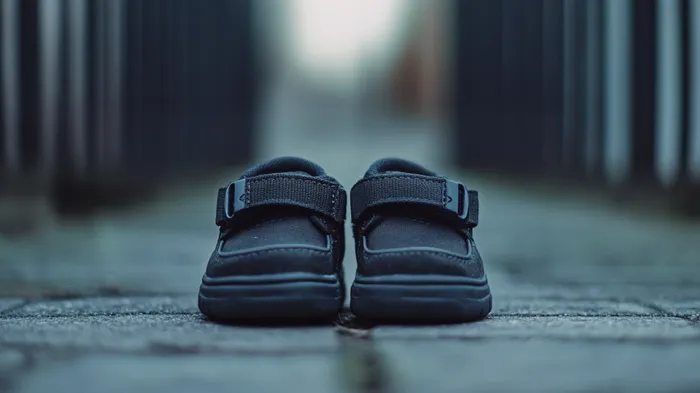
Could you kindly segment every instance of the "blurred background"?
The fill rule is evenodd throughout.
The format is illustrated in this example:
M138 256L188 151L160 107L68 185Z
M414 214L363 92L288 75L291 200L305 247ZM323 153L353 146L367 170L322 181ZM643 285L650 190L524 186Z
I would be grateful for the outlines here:
M215 239L215 191L252 163L280 155L298 155L315 160L349 189L375 159L387 156L406 157L460 179L480 191L483 206L479 240L496 282L617 283L700 283L700 223L700 0L206 0L0 0L0 295L39 295L194 292ZM346 262L350 280L354 269L351 246Z

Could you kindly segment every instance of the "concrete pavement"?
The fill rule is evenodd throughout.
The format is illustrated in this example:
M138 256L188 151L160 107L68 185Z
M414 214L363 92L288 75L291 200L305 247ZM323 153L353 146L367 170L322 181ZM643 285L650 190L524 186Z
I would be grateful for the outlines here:
M155 390L181 392L212 388L272 392L298 385L300 391L333 392L457 392L469 389L480 391L624 391L647 392L694 391L700 384L697 368L700 355L700 325L696 318L700 308L691 308L680 312L661 307L653 301L624 301L580 295L574 290L549 288L550 296L512 297L501 287L495 287L497 301L492 316L485 321L466 325L428 326L370 326L345 314L336 327L224 326L211 323L198 314L193 296L91 298L16 303L0 315L0 371L6 391L27 392L88 392L101 385L108 391L150 392ZM560 300L551 294L561 291Z
M494 310L489 319L479 323L450 326L372 326L344 314L336 326L290 327L219 326L203 319L196 309L196 287L214 237L211 221L213 179L209 187L126 216L102 217L81 233L92 233L93 244L78 236L63 238L66 253L76 250L71 259L62 254L48 260L23 259L25 276L16 276L0 304L0 390L10 392L89 392L99 386L102 391L150 392L157 390L177 392L223 389L268 393L292 387L311 392L406 392L519 391L550 392L623 391L646 392L693 391L700 387L700 286L696 285L700 266L691 257L697 252L691 224L639 217L601 204L595 211L584 201L561 201L546 195L515 195L515 191L481 178L477 183L482 191L482 223L476 233L485 258L494 293ZM54 281L51 274L31 276L51 262L64 281ZM345 262L349 272L355 269L350 248ZM35 255L50 255L50 249L35 249ZM655 254L649 254L649 240L654 238ZM178 217L187 219L175 229ZM575 247L578 240L588 247Z
M196 289L215 239L214 210L216 188L238 174L237 168L197 183L169 190L160 200L126 214L104 214L87 221L61 225L50 222L31 237L3 238L0 244L0 392L178 392L199 391L412 392L516 391L521 392L687 392L700 390L700 224L676 221L618 207L588 198L524 190L503 179L451 172L481 193L481 223L475 232L494 293L494 311L486 321L464 325L436 326L373 326L344 313L334 326L221 326L202 319L196 308ZM427 125L368 126L362 134L324 127L329 118L307 129L302 123L268 126L259 156L301 155L318 162L349 188L376 157L401 155L440 169L440 140ZM345 260L348 280L354 278L354 249L348 246ZM284 133L291 128L299 131L292 135Z

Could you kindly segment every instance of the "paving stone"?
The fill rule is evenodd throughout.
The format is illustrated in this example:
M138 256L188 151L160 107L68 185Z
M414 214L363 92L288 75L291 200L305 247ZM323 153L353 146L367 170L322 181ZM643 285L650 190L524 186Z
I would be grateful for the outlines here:
M331 354L306 354L280 357L258 356L172 356L166 357L144 356L91 356L44 365L17 382L13 391L19 393L91 393L97 390L103 393L203 392L220 391L259 392L259 393L289 391L296 388L311 393L332 393L338 390L337 381L338 366Z
M495 303L500 299L538 299L561 300L610 300L631 302L643 304L650 304L657 301L668 302L680 302L700 300L700 286L658 285L600 284L567 285L552 283L539 284L527 283L513 283L511 280L491 285Z
M2 314L8 310L21 304L23 300L19 299L0 299L0 314Z
M166 352L170 353L187 352L278 352L283 353L328 351L336 347L336 337L332 327L258 327L228 326L212 323L197 315L128 315L122 316L50 317L23 317L0 319L0 343L33 349L60 350L104 350L124 352Z
M699 391L700 377L696 367L700 362L700 344L679 343L668 345L598 342L560 342L534 339L523 341L465 341L461 342L429 341L400 342L392 341L367 341L372 347L366 349L366 355L354 357L364 359L365 367L385 370L380 379L389 387L382 391L414 393L434 392L457 393L471 391L500 393L505 392L633 392L637 393Z
M658 312L650 308L632 303L601 300L561 300L506 298L495 302L493 311L491 315L496 316L510 315L531 316L553 316L557 315L564 316L640 316L658 314Z
M483 321L469 324L426 327L397 327L385 326L374 328L371 333L372 337L379 339L492 339L501 338L520 339L545 338L571 340L632 340L651 341L700 340L700 330L686 320L679 318L640 317L493 317Z
M22 317L31 316L35 317L78 316L115 315L125 315L144 314L148 315L169 314L198 313L196 296L162 296L158 297L121 297L95 298L49 301L44 301L32 303L6 313L4 316L17 316Z

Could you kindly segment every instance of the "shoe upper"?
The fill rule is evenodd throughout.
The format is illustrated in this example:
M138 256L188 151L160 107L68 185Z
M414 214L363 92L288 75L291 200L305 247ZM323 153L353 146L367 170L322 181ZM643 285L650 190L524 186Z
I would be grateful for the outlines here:
M238 180L219 190L216 222L220 229L216 247L211 256L205 273L206 277L215 278L238 275L259 275L297 272L323 275L342 274L342 259L344 252L344 223L346 211L346 192L335 179L327 175L321 167L309 161L294 157L281 157L250 168L241 175Z
M364 177L351 189L351 207L359 276L374 276L404 274L447 275L474 278L485 278L483 264L473 238L473 230L478 224L478 195L476 191L468 190L460 183L449 180L413 162L391 158L377 161L369 168Z

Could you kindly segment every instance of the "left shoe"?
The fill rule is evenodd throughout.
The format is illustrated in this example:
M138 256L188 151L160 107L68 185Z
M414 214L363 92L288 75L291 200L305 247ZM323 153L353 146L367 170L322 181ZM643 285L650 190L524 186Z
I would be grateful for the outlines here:
M474 241L473 230L478 224L478 194L458 182L447 179L412 162L399 159L383 159L374 163L359 182L351 189L351 208L357 260L357 275L351 289L351 311L360 318L387 321L461 322L482 319L492 310L492 298L482 260Z
M282 157L252 167L233 182L219 190L216 223L219 227L219 234L200 286L199 305L201 312L212 318L222 320L276 319L314 320L335 318L343 305L345 290L343 278L342 260L344 252L344 226L346 211L346 192L335 179L327 175L321 167L309 161L294 157Z

